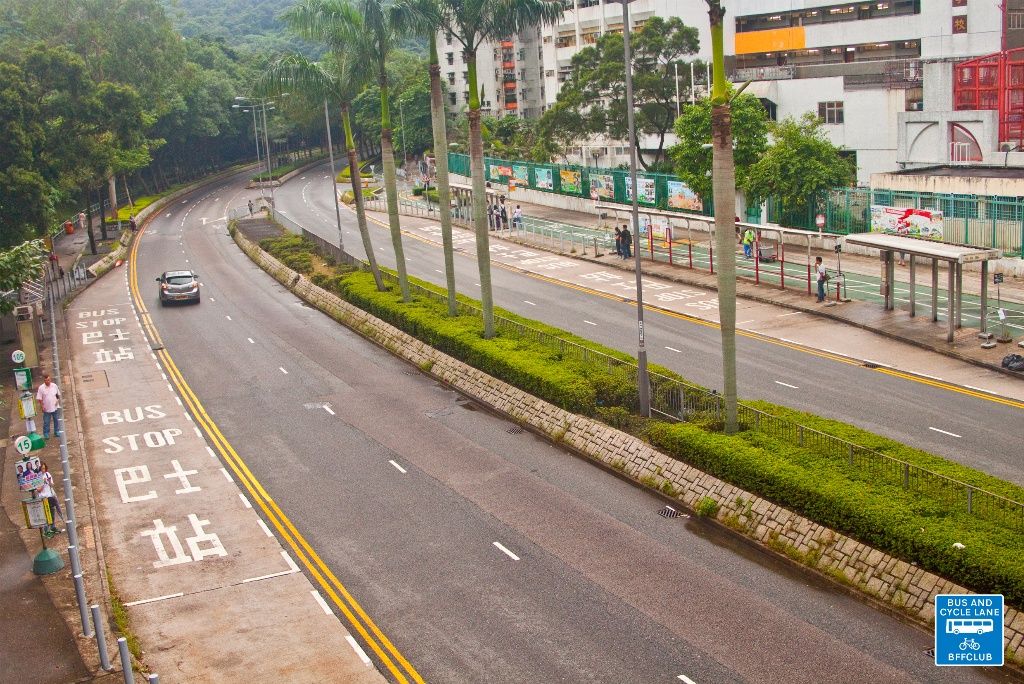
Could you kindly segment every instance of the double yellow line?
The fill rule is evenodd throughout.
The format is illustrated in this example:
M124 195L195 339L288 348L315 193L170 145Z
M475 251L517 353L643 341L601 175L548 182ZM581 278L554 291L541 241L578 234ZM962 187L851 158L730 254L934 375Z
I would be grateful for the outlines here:
M132 246L129 259L129 289L144 329L151 339L157 355L196 422L204 431L225 463L229 466L280 535L355 631L374 652L398 682L423 684L424 680L374 622L283 512L238 454L202 405L163 345L149 314L137 283L137 256L138 246L146 229L145 224L139 231Z

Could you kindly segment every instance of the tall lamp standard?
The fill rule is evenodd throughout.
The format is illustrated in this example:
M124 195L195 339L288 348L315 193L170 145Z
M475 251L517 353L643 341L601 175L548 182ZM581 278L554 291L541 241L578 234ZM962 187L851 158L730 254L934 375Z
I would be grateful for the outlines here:
M259 134L259 129L257 120L255 107L243 108L243 105L235 104L231 106L235 109L240 109L243 113L247 113L251 110L253 115L254 131L254 136L257 162L258 162L257 172L261 174L262 172L262 160L260 151ZM260 183L261 198L265 197L264 188Z
M325 97L324 102L325 123L330 160L333 194L333 203L335 208L338 234L338 249L343 251L343 234L340 216L340 211L337 187L337 173L335 167L331 129L329 114L328 102ZM352 179L354 184L356 182L361 182L361 179Z
M638 352L637 350L638 374L639 406L641 415L647 417L651 416L650 393L650 380L648 372L644 327L639 225L637 143L634 110L634 98L632 76L629 4L632 0L613 0L622 4L627 123L630 153L631 214L633 231L634 263L637 297Z
M270 203L273 208L275 200L274 193L274 187L272 177L272 165L269 144L267 118L267 111L274 109L273 105L273 100L266 98L259 99L242 96L236 96L234 100L238 101L249 102L254 109L259 108L262 116L263 124L264 145L267 161L267 172L270 188ZM286 97L289 93L282 93L279 97Z

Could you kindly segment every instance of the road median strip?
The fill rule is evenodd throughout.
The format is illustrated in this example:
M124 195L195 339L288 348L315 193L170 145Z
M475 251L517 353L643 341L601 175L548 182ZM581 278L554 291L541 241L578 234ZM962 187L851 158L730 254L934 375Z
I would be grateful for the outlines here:
M1016 607L1024 605L1024 544L1017 529L963 512L951 512L932 495L887 483L870 469L858 471L845 462L761 432L747 431L733 437L718 433L711 414L694 413L686 423L646 421L630 414L636 382L618 369L577 361L547 347L502 331L494 340L482 340L480 321L470 314L447 318L443 302L420 296L404 305L393 291L377 292L369 273L329 269L299 238L285 237L275 244L286 259L311 273L308 279L233 230L236 242L255 262L302 299L437 378L576 451L600 461L694 509L698 501L709 496L717 502L714 518L743 534L921 622L929 622L934 594L949 591L999 591ZM871 446L1018 500L1024 500L1021 487L846 425L761 402L750 402L766 415L787 417L852 438L872 438ZM543 330L594 350L595 356L628 359L626 355L530 320L499 312L530 330ZM1024 617L1013 609L1007 613L1011 652L1018 653L1024 633Z

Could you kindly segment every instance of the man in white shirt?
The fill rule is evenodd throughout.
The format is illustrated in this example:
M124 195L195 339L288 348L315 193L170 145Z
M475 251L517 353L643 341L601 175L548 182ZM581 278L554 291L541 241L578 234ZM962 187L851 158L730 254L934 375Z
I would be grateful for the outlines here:
M44 439L49 439L50 426L52 421L54 429L54 433L57 434L58 428L57 422L58 418L57 413L60 408L60 392L58 386L52 382L49 373L44 373L44 382L39 387L36 398L41 404L43 415L43 435Z
M816 260L817 288L817 302L823 302L826 296L825 293L826 285L828 278L827 271L823 264L822 257L818 256Z

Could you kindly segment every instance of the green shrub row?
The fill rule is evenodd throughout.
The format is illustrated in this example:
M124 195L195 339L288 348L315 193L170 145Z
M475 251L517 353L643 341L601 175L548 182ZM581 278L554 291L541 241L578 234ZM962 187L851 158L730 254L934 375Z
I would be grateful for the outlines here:
M484 340L478 315L447 316L445 303L422 296L404 304L395 288L377 292L370 274L357 271L331 277L316 277L316 282L352 303L430 345L504 381L570 411L593 416L638 435L671 456L827 526L975 590L1003 593L1009 603L1024 607L1024 537L997 524L962 513L949 513L940 502L857 470L849 470L843 462L755 431L728 436L713 431L718 427L707 416L690 423L665 423L637 418L630 413L635 409L636 380L627 367L581 362L544 343L501 330L493 340ZM837 421L762 402L750 402L760 409L1022 501L1020 488L986 474ZM633 360L629 356L536 321L496 309L498 315L622 360ZM260 245L284 261L312 245L295 236L264 240ZM411 279L425 288L442 294L443 288ZM680 377L664 368L651 369L669 377Z
M313 270L313 244L304 237L296 235L287 235L279 237L266 238L259 243L262 248L275 256L291 269L303 274L310 274Z

